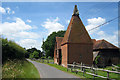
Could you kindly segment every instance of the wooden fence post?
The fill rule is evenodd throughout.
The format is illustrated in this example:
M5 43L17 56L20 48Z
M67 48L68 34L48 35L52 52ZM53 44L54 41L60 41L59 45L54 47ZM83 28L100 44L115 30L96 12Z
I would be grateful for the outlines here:
M85 71L84 63L82 67L83 75L84 77Z
M85 72L85 67L83 67L83 77Z
M71 67L71 72L73 72L72 69Z
M49 63L49 57L47 60L47 63Z
M83 71L83 65L81 61L81 71Z
M95 74L95 70L93 68L93 74ZM95 75L93 75L93 80L95 77Z
M44 59L42 59L42 63L44 63Z
M73 62L73 71L75 67L75 64L77 63Z
M67 66L67 73L68 71L68 64Z
M109 72L107 70L107 80L109 80Z

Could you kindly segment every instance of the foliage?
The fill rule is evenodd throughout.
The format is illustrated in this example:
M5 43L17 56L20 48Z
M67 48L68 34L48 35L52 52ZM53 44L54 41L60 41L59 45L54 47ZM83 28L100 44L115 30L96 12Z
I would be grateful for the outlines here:
M96 56L95 60L95 64L98 64L98 60L100 57L100 55Z
M34 51L31 55L30 53L30 58L34 58L38 59L39 57L39 53L36 51Z
M2 68L2 78L40 78L39 74L37 70L34 65L26 60L17 60L13 59L15 60L10 60L6 61Z
M44 56L42 56L41 59L46 59L46 57Z
M39 50L35 48L30 48L32 49L27 49L27 53L25 54L25 58L33 57L32 56L32 55L34 51L38 52L39 55L37 56L42 57L42 52Z
M56 39L56 37L64 37L65 31L57 31L59 32L54 32L48 36L45 42L43 42L42 47L42 48L45 52L47 58L49 56L53 58L54 54L54 47Z
M31 53L27 52L25 54L25 58L29 58L30 54Z
M48 59L52 59L53 58L49 56Z
M9 59L13 60L14 59L24 59L24 55L26 52L26 50L13 41L6 39L8 38L4 39L2 37L2 59L3 63Z

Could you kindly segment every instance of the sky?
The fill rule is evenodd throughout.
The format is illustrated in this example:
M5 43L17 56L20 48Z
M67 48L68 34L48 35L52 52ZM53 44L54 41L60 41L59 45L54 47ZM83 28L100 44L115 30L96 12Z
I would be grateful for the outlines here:
M77 5L79 12L79 16L81 19L83 23L86 28L86 30L89 30L110 20L116 17L118 17L118 2L2 2L2 4L0 7L0 14L2 18L2 21L0 21L0 35L1 33L3 38L4 37L14 41L23 47L27 48L36 47L36 48L41 50L41 48L43 37L45 41L47 37L47 36L51 34L52 32L62 30L66 30L68 26L70 19L71 19L74 8L74 5ZM118 46L118 19L115 20L102 26L91 31L88 31L89 34L92 39L98 39L96 40L104 39L108 41L117 46Z

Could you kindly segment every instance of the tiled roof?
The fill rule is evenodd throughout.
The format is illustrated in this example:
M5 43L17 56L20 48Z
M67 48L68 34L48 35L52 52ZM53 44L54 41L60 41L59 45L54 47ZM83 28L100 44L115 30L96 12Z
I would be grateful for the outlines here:
M76 15L72 15L72 17L67 29L67 30L64 36L63 40L61 44L70 43L92 43L92 41L88 33L85 28L85 27L82 22L80 18L76 12Z
M61 43L63 39L63 37L56 37L57 47L57 49L61 49Z
M92 39L93 43L93 47L94 51L96 49L117 49L119 48L114 45L103 39L101 40L97 40L97 41L94 39Z

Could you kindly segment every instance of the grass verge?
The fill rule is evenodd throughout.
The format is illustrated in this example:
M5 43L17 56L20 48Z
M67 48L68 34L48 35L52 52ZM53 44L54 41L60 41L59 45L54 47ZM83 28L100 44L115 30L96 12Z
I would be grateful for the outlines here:
M15 78L13 79L18 78L40 78L40 77L39 73L34 65L26 60L8 60L4 65L3 63L2 74L2 78Z

